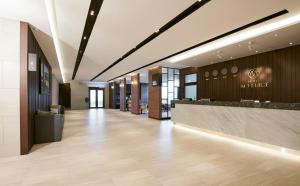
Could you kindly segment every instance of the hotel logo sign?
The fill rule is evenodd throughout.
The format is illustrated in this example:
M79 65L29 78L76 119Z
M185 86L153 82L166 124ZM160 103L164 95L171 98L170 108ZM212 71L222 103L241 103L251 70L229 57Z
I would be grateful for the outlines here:
M258 78L261 73L261 69L257 68L252 68L254 69L249 69L248 76L249 78L253 80Z
M258 68L253 68L245 70L242 75L241 80L241 87L242 89L253 88L265 88L270 87L270 86L272 82L272 69L269 67L256 67Z

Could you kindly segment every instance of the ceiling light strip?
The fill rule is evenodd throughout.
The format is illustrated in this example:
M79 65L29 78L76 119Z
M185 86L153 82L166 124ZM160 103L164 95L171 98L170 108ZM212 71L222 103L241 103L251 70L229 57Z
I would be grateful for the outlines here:
M244 31L236 34L234 34L228 37L217 40L218 41L211 42L205 45L197 47L193 49L178 55L170 59L170 62L174 63L199 55L228 46L234 44L265 34L269 33L273 31L281 29L295 24L300 23L300 14L293 16L274 22L263 25L259 27L247 30Z
M150 63L138 68L111 79L108 81L111 81L126 75L133 72L140 70L147 67L163 61L185 52L193 49L206 44L212 42L230 35L246 29L248 28L262 23L278 17L288 13L288 12L285 8L284 10L280 11L268 16L253 22L238 28L225 33L210 39L193 46L165 57Z
M98 74L93 78L90 80L92 81L94 80L107 71L122 61L135 52L154 39L184 19L190 15L203 6L207 3L211 1L212 0L200 0L202 1L197 1L174 18L167 23L159 29L157 30L149 36L135 47L126 53L121 57L106 68Z
M88 42L94 26L103 3L104 0L91 0L91 1L85 24L85 25L81 39L80 45L79 47L77 56L73 72L72 79L73 80L75 79L76 75L82 60L84 52L85 52Z
M59 65L60 71L61 71L62 79L64 83L66 82L65 77L63 65L63 60L61 52L60 42L58 34L57 21L56 16L56 12L55 7L54 0L45 0L45 4L47 12L49 22L52 35L53 40L56 53Z

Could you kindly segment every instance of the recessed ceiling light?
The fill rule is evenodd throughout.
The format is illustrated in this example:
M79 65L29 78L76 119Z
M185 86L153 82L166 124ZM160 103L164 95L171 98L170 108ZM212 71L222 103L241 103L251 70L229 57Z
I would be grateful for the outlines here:
M260 52L256 50L255 52L257 53Z
M231 59L233 59L232 55L230 58Z
M85 36L82 38L85 40L88 38Z
M279 34L274 34L275 37L279 36L277 35Z
M269 33L273 31L277 30L300 23L300 14L296 14L298 15L287 17L289 18L282 19L278 21L272 22L268 24L263 25L259 27L250 28L235 34L230 35L226 37L220 39L195 48L177 55L169 59L170 63L175 63L192 57L212 51L234 44L262 35Z
M289 45L293 45L293 42L290 42Z
M93 16L95 12L93 11L95 10L91 10L90 15L92 15Z

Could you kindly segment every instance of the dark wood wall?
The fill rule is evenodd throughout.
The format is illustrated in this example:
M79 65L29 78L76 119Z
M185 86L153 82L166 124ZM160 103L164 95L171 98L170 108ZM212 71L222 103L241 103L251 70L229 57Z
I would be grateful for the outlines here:
M120 107L120 88L119 83L115 82L111 82L110 84L109 82L109 108L114 109L119 109Z
M180 82L181 80L180 97L184 98L184 75L188 74L197 73L198 77L198 99L205 98L212 98L216 100L227 101L239 101L242 99L257 99L261 101L265 101L268 100L274 102L300 102L300 45L286 48L264 53L219 63L198 68L187 68L180 71L181 75ZM271 83L268 87L252 88L241 88L246 69L256 68L258 67L264 67L271 68L272 72ZM230 72L233 66L237 66L239 70L235 75ZM222 75L221 70L225 67L228 71L227 75ZM218 70L218 75L214 77L211 73L215 70ZM205 77L205 71L210 73L209 78Z
M120 83L120 110L122 111L126 111L126 95L127 91L126 88L127 90L126 82L126 78L125 78L121 80Z
M140 97L141 93L140 84L140 74L136 74L136 75L131 76L131 113L136 114L140 114Z
M148 116L151 118L157 119L161 119L161 87L159 86L152 86L152 75L155 74L161 74L161 67L155 67L157 68L150 69L148 72L148 107L149 111Z
M109 108L114 109L115 109L115 104L116 106L115 101L115 82L111 82L110 84L109 82Z
M40 110L44 111L49 110L49 106L51 105L51 90L52 71L51 67L46 58L31 30L32 29L28 29L28 52L37 54L37 66L36 71L28 71L28 112L29 134L29 148L30 146L31 148L34 143L34 117L36 113ZM43 63L48 67L49 71L50 89L48 93L41 93L40 88L40 63Z
M59 84L59 104L65 107L66 108L71 108L71 88L70 83L61 83L63 84Z
M20 149L21 155L23 155L28 154L30 150L32 145L30 141L29 133L30 129L29 129L28 108L28 56L28 30L29 28L28 23L22 22L20 24L20 145Z

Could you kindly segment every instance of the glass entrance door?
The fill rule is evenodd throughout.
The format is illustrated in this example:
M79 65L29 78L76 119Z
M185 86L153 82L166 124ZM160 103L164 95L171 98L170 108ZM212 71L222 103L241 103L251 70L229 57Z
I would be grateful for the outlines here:
M104 90L99 88L90 88L89 93L89 107L92 108L104 108Z
M103 98L104 100L104 95L103 90L97 90L97 107L99 108L103 108L104 106L104 101Z

